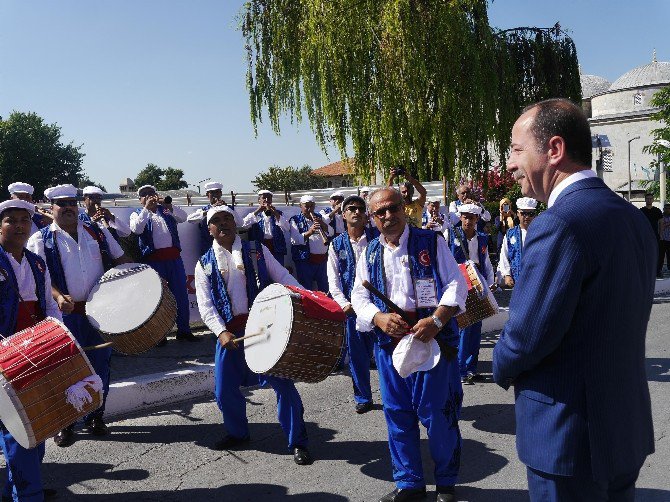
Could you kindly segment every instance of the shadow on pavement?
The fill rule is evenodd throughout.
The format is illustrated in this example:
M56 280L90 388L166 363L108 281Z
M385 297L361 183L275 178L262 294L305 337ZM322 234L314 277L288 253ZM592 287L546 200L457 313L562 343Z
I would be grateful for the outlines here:
M59 500L66 500L68 491L63 487L79 483L93 483L99 479L119 481L139 481L147 479L151 474L143 469L132 469L112 470L116 467L112 464L88 463L45 463L42 470L44 487L57 489L59 494ZM69 497L75 497L71 493Z
M647 381L664 382L670 382L670 359L666 358L646 358Z
M515 413L513 404L484 404L478 405L464 406L461 411L461 421L471 421L474 428L482 431L500 434L515 435Z

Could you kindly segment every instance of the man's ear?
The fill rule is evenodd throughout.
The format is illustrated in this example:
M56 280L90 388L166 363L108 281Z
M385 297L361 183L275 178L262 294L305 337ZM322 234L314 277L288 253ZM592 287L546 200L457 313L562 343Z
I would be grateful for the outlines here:
M554 166L559 164L565 160L567 155L566 150L566 146L564 138L560 136L552 136L548 141L547 148L547 152L549 163Z

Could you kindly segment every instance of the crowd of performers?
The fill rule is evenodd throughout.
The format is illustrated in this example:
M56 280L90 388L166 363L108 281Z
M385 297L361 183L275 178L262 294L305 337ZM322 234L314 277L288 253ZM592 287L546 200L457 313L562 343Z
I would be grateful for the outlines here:
M461 384L475 381L482 323L459 331L452 317L464 309L468 288L457 264L472 260L493 288L495 281L485 235L476 228L481 216L489 218L465 187L459 187L453 213L441 214L436 198L423 210L424 201L412 201L411 184L374 190L364 187L360 196L334 192L330 198L330 207L316 213L314 197L305 194L300 200L300 212L288 219L273 204L273 194L265 189L258 192L259 207L242 218L222 200L222 184L213 181L205 187L210 203L187 216L183 209L161 198L153 186L142 186L137 193L140 206L126 223L102 206L103 191L95 186L83 189L83 210L78 207L76 187L62 184L44 191L51 204L49 211L38 208L32 200L33 186L18 182L8 187L12 199L0 203L0 265L5 279L0 287L17 295L5 295L2 333L16 333L49 316L63 321L82 347L102 342L99 334L85 315L85 299L105 271L116 265L131 262L117 240L136 234L141 258L165 279L177 302L177 340L200 342L190 329L186 277L176 225L187 222L199 225L201 257L195 267L197 301L202 320L217 337L215 360L215 394L227 434L212 446L217 449L241 448L250 438L242 387L271 385L277 396L279 422L287 437L288 448L298 465L311 464L301 398L292 380L250 372L245 361L242 343L233 340L243 334L249 310L257 293L272 282L328 292L346 313L346 350L354 390L355 412L361 414L374 409L369 369L377 366L397 489L381 500L409 500L425 492L418 431L419 422L427 426L439 500L452 500L459 467L461 443L458 421L463 394ZM2 446L9 469L2 497L7 500L40 500L53 494L40 483L40 467L45 444L29 450L21 447L3 427ZM392 356L399 339L408 333L425 342L433 338L455 350L428 371L415 371L403 379L393 366ZM521 224L513 224L505 235L499 269L500 282L511 285L518 271L525 230L536 207L532 198L517 201ZM105 401L109 389L111 347L88 352L88 356L103 385L102 407L84 418L83 429L93 435L106 435L109 431L104 420ZM391 311L360 284L366 279L413 317L413 326ZM75 433L74 424L60 431L53 440L61 448L73 444ZM284 266L289 248L295 268L295 278ZM239 237L242 228L248 229L248 240Z

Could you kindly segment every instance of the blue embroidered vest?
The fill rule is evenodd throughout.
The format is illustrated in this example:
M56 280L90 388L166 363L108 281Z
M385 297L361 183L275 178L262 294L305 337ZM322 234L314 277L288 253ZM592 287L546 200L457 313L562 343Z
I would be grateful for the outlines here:
M356 263L354 251L348 233L344 232L330 241L338 261L338 269L341 281L341 285L343 293L347 300L351 301L351 292L353 288L356 272ZM366 238L368 244L379 235L379 231L365 227L364 231Z
M468 260L467 250L468 242L461 227L455 227L449 231L449 247L457 263L462 264ZM477 231L479 268L480 271L485 278L489 277L489 272L486 268L487 264L486 258L488 249L488 234Z
M217 265L214 249L212 247L199 259L200 263L208 277L210 284L211 297L214 305L218 313L226 324L233 320L232 306L225 282ZM248 304L250 307L255 298L260 291L272 282L269 276L266 265L260 242L256 241L258 277L257 278L252 259L251 247L248 241L241 241L242 247L242 257L245 270ZM207 274L208 270L212 272Z
M177 222L173 215L162 206L158 205L155 214L164 219L170 232L172 239L172 245L181 251L180 243L177 228ZM152 219L149 218L143 232L139 236L138 241L142 257L145 258L155 251L153 242L152 231ZM138 214L143 210L141 208L134 211Z
M19 296L17 292L18 288L18 283L9 259L4 252L0 249L0 333L5 336L9 336L15 333L18 311ZM39 256L25 249L24 254L30 266L35 280L36 288L36 293L42 313L46 315L45 278L46 264Z
M521 273L522 265L522 255L523 247L521 226L517 225L507 231L506 235L507 241L508 260L509 260L512 278L516 281ZM512 237L514 237L514 243L512 243Z
M287 251L284 233L280 227L276 223L274 215L271 215L269 219L270 229L273 241L273 253L278 254L285 255ZM265 238L265 234L264 219L262 214L258 214L256 217L256 223L249 229L249 239L252 240L263 241Z
M302 245L291 245L291 252L293 261L305 261L309 259L310 253L308 241L307 243ZM302 234L309 230L309 225L307 220L302 213L298 213L290 218L289 223L291 221L295 221L298 231Z

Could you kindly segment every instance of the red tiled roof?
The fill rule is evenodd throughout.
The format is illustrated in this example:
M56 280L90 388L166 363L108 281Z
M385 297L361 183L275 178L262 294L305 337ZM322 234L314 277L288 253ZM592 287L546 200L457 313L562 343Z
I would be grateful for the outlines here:
M344 159L313 170L312 173L319 176L340 176L353 174L353 159Z

